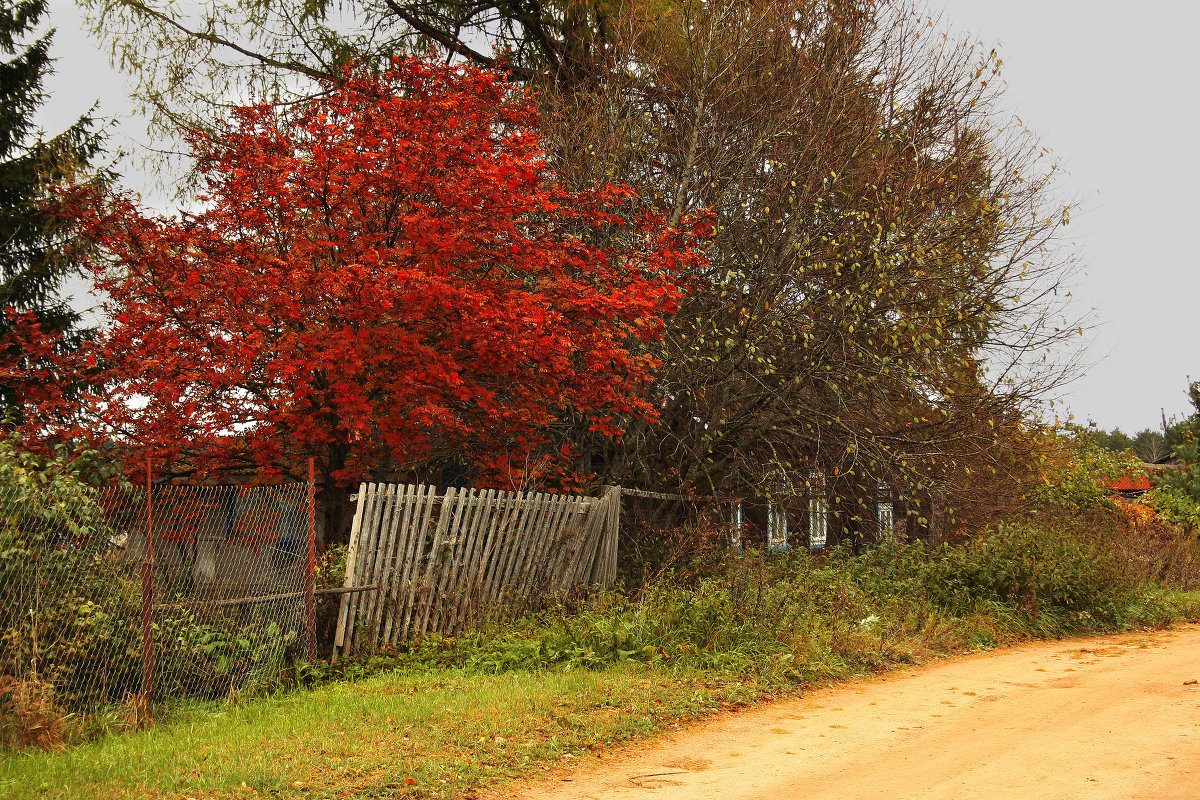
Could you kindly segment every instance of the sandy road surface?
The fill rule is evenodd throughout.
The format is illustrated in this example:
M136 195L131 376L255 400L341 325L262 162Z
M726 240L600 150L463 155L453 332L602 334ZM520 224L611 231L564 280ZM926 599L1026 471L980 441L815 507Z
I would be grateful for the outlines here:
M591 769L547 783L518 786L503 795L528 800L793 800L1020 798L1024 799L1200 800L1200 686L1184 682L1200 679L1200 625L1175 630L1030 645L994 653L976 655L815 692L802 698L723 716L654 743L612 753Z

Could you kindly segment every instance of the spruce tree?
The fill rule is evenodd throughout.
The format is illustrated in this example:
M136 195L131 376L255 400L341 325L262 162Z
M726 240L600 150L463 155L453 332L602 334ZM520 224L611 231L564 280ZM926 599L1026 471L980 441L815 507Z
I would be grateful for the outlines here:
M102 143L92 116L84 115L65 131L48 138L37 129L36 113L47 97L42 84L53 67L50 52L53 30L36 37L36 28L47 11L47 0L0 0L0 105L0 308L36 313L44 329L63 333L66 346L81 336L79 312L71 308L61 294L64 282L74 271L68 248L70 229L51 212L42 208L51 187L77 174L100 154ZM8 329L7 316L0 318L0 336Z

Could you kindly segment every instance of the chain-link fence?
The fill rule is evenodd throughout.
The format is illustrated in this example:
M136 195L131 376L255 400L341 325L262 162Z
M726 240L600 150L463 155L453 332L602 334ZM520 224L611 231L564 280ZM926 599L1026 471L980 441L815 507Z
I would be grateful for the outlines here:
M155 486L153 490L111 487L64 497L52 490L11 492L0 504L0 691L30 685L49 688L58 709L84 714L115 704L185 697L213 697L275 681L289 650L300 650L312 633L311 488L303 483L283 486Z

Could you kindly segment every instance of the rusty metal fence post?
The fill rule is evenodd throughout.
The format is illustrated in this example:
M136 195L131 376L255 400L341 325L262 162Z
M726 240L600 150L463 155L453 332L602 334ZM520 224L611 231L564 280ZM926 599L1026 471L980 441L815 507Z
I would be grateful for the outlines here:
M142 566L142 596L143 672L141 686L141 696L143 719L148 722L152 719L152 712L155 660L154 656L152 623L154 588L154 550L153 527L152 480L150 460L146 459L146 556Z
M308 485L307 489L309 534L308 539L308 549L304 588L305 616L305 641L307 657L310 662L316 661L315 587L315 569L316 549L315 526L315 472L314 459L310 457L308 461Z

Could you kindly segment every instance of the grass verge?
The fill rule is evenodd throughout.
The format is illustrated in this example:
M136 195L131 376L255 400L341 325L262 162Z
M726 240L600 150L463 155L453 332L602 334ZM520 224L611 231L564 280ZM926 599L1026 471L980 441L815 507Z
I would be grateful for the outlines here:
M144 732L121 734L57 752L29 751L0 761L0 795L13 798L306 798L470 798L479 787L545 770L626 740L647 735L725 707L762 699L770 690L749 682L715 680L702 674L672 674L632 665L600 671L510 672L497 675L467 674L460 670L441 670L420 674L390 673L355 682L340 682L285 696L178 710L170 721Z

